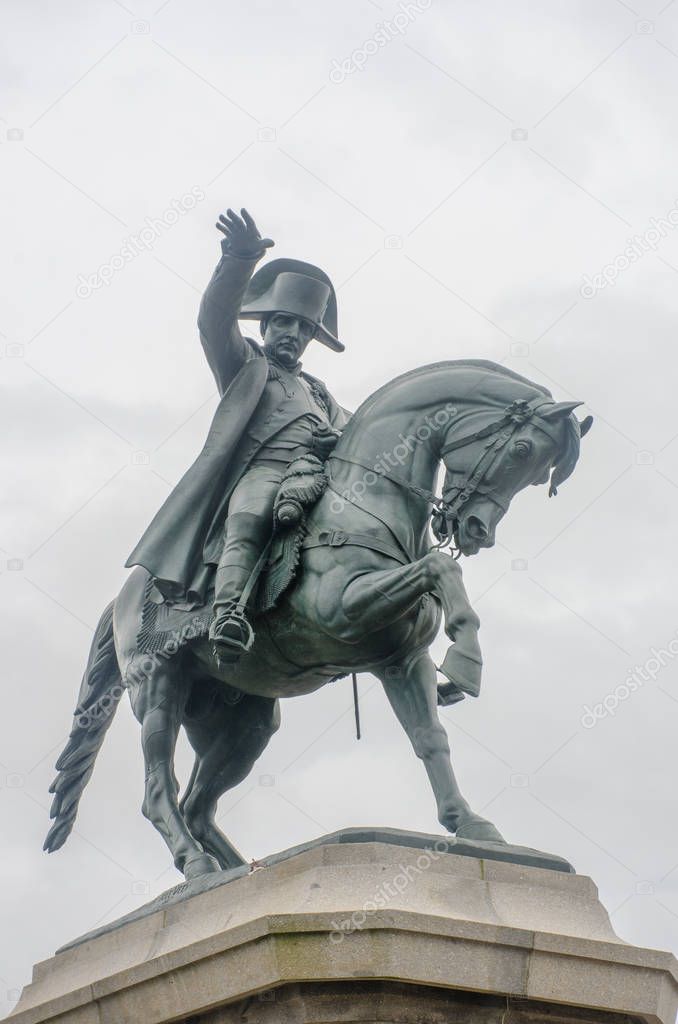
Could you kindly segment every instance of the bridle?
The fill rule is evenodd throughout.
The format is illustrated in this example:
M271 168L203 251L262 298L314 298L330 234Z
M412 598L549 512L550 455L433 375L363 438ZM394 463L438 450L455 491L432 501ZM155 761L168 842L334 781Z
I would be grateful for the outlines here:
M517 430L532 419L541 407L552 404L552 400L540 396L531 401L517 400L507 406L501 418L476 432L446 444L440 451L441 460L450 452L486 438L487 442L475 463L467 472L458 486L452 488L456 493L452 500L445 499L444 513L450 517L456 516L463 506L478 490L484 478L492 468L502 450L509 442ZM557 444L560 439L542 417L536 425L550 436ZM506 513L508 506L495 492L488 493L488 497Z
M553 404L551 399L541 395L531 401L515 400L506 407L502 416L485 427L444 445L440 453L441 460L446 455L481 440L487 440L477 459L468 471L462 475L459 483L447 489L441 497L402 478L387 470L380 464L368 466L356 460L332 453L330 459L357 466L386 479L433 506L433 529L440 542L436 547L440 549L452 544L452 536L442 531L443 524L457 518L464 505L478 492L485 478L516 431L538 414L541 407ZM543 418L539 417L540 423L534 423L558 444L559 439L556 433ZM506 513L508 505L495 492L486 491L486 496Z

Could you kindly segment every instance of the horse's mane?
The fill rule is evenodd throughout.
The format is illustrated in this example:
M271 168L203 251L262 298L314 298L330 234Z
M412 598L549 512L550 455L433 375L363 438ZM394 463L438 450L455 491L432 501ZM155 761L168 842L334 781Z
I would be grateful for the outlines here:
M459 360L447 360L416 367L401 374L387 382L365 399L354 413L351 419L351 424L359 424L361 419L382 396L401 384L427 375L437 370L450 369L457 369L461 371L469 369L483 370L521 383L533 389L548 398L552 398L551 392L544 386L537 384L507 367L489 360L475 359L463 359Z
M453 369L461 372L471 370L483 371L498 380L514 381L551 400L553 396L548 388L536 383L507 367L489 360L475 359L463 359L442 361L414 368L388 381L362 402L352 417L344 432L347 438L360 428L365 417L385 395L398 389L401 384L419 379L440 370ZM551 484L551 493L555 493L556 487L571 474L578 459L580 447L580 434L579 423L573 414L567 418L563 435L563 445L555 463Z

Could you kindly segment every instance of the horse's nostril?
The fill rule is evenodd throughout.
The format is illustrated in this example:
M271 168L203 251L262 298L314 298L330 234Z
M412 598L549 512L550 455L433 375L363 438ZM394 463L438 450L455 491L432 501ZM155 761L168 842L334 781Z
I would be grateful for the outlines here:
M489 532L485 524L477 517L472 515L468 518L466 526L468 534L475 540L481 541L487 538Z

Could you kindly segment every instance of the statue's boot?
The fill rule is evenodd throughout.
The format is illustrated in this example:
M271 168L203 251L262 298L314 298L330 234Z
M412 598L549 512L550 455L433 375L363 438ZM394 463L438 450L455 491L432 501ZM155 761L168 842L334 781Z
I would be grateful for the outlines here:
M232 663L238 660L242 654L248 652L254 642L254 631L244 612L237 604L234 603L221 609L212 622L209 631L209 637L213 644L215 653L220 662Z
M270 534L270 515L256 515L245 512L238 512L228 517L225 542L215 579L214 618L209 629L209 637L214 646L215 653L220 661L232 663L249 651L254 641L254 631L246 615L247 598L243 599L244 592L254 582L251 578Z

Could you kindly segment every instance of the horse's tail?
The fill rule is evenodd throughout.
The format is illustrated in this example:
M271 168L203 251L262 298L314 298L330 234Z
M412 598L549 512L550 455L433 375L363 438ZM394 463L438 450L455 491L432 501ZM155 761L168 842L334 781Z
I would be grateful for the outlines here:
M92 773L95 760L124 690L114 644L113 625L113 601L102 614L94 635L87 664L82 681L72 727L68 741L56 763L57 775L49 790L54 796L49 816L55 819L47 835L43 849L50 853L60 848L72 831L81 795Z

